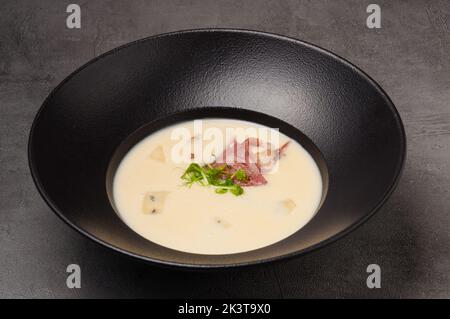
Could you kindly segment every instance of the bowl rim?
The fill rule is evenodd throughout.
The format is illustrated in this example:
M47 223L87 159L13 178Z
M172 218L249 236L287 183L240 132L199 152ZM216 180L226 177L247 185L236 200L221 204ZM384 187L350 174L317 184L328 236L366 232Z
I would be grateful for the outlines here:
M407 143L405 129L398 111L390 98L377 82L361 69L341 56L319 46L306 41L279 34L249 29L233 28L195 28L163 33L138 39L112 49L95 57L79 67L63 79L47 96L34 117L29 133L27 150L28 164L33 181L39 193L51 210L63 221L73 229L100 245L109 248L115 252L160 266L189 270L200 269L226 269L240 267L251 266L289 259L308 253L326 246L347 235L363 224L383 206L390 197L397 186L405 166L407 149ZM290 42L319 52L345 65L357 73L374 87L386 101L394 116L396 124L400 130L400 157L391 183L379 200L369 212L349 226L336 234L310 247L290 253L269 258L259 259L251 261L225 264L201 264L174 262L153 258L130 252L100 239L79 227L69 220L57 206L46 192L42 184L33 159L32 145L35 127L41 114L52 97L59 89L74 76L90 65L102 58L133 45L149 40L164 37L196 33L210 33L219 32L245 34L262 36Z

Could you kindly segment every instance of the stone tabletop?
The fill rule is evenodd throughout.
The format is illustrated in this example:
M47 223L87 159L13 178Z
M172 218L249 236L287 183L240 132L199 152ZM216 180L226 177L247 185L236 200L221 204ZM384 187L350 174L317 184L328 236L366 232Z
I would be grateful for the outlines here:
M155 297L271 297L275 298L324 297L339 298L368 297L450 297L450 0L376 1L237 0L82 1L6 1L0 4L0 298ZM396 105L404 122L408 141L408 155L403 175L396 190L383 208L365 224L346 237L320 250L299 258L274 264L222 272L182 272L154 267L116 254L86 239L61 222L46 205L39 195L31 179L27 162L27 138L33 118L48 93L71 72L94 57L115 47L137 39L164 32L202 27L230 27L260 30L282 34L311 42L336 53L362 68L382 86ZM80 289L69 289L66 285L66 266L74 263L80 265L82 272L82 285ZM66 25L68 3L78 3L81 9L81 29L69 29ZM366 27L367 6L375 1L381 7L381 29ZM381 289L368 289L366 285L368 264L378 264L381 268Z

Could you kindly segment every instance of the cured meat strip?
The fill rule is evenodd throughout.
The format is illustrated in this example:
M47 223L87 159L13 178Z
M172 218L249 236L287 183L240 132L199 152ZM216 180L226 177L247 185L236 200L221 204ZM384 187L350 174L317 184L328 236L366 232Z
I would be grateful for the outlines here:
M215 162L211 165L215 167L220 167L227 164L227 173L233 174L240 169L246 172L247 178L246 180L242 181L235 180L234 182L242 186L255 186L267 184L267 180L264 178L263 173L271 171L278 160L283 154L289 142L286 143L278 149L274 150L272 144L268 143L261 143L258 138L247 138L244 142L239 143L235 140L226 147L222 154L217 157Z

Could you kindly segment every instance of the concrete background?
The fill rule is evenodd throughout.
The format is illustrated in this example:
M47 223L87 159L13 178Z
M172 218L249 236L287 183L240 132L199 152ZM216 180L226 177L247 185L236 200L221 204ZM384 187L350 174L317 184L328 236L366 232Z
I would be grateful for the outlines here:
M365 27L367 5L374 1L357 0L309 1L294 0L200 1L189 0L133 1L70 1L80 4L82 11L82 29L68 30L65 25L67 1L2 1L0 5L0 298L40 297L44 298L67 297L319 297L343 298L352 297L450 297L450 251L449 246L450 209L450 0L375 1L382 7L382 28L377 30ZM233 27L255 29L283 34L312 42L343 56L370 74L389 94L403 118L408 138L408 157L402 179L388 203L367 223L345 238L307 256L278 264L234 271L206 273L187 273L155 268L115 254L89 241L69 228L54 215L39 196L29 174L26 150L29 129L34 116L47 94L70 72L99 54L125 43L154 34L197 27ZM82 288L71 290L66 287L66 265L76 263L82 267ZM366 266L372 263L380 264L382 271L382 288L370 290L366 286Z

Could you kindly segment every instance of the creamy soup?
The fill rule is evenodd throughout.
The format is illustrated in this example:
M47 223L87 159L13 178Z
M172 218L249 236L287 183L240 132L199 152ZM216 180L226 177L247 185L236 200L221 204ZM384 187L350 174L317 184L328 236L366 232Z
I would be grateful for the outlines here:
M311 156L300 144L275 130L251 122L225 119L206 119L199 121L183 122L155 132L134 146L122 160L114 177L113 186L114 204L119 215L128 226L146 239L166 247L185 252L204 254L229 254L257 249L277 242L291 235L308 223L317 211L322 195L322 181L319 169Z

